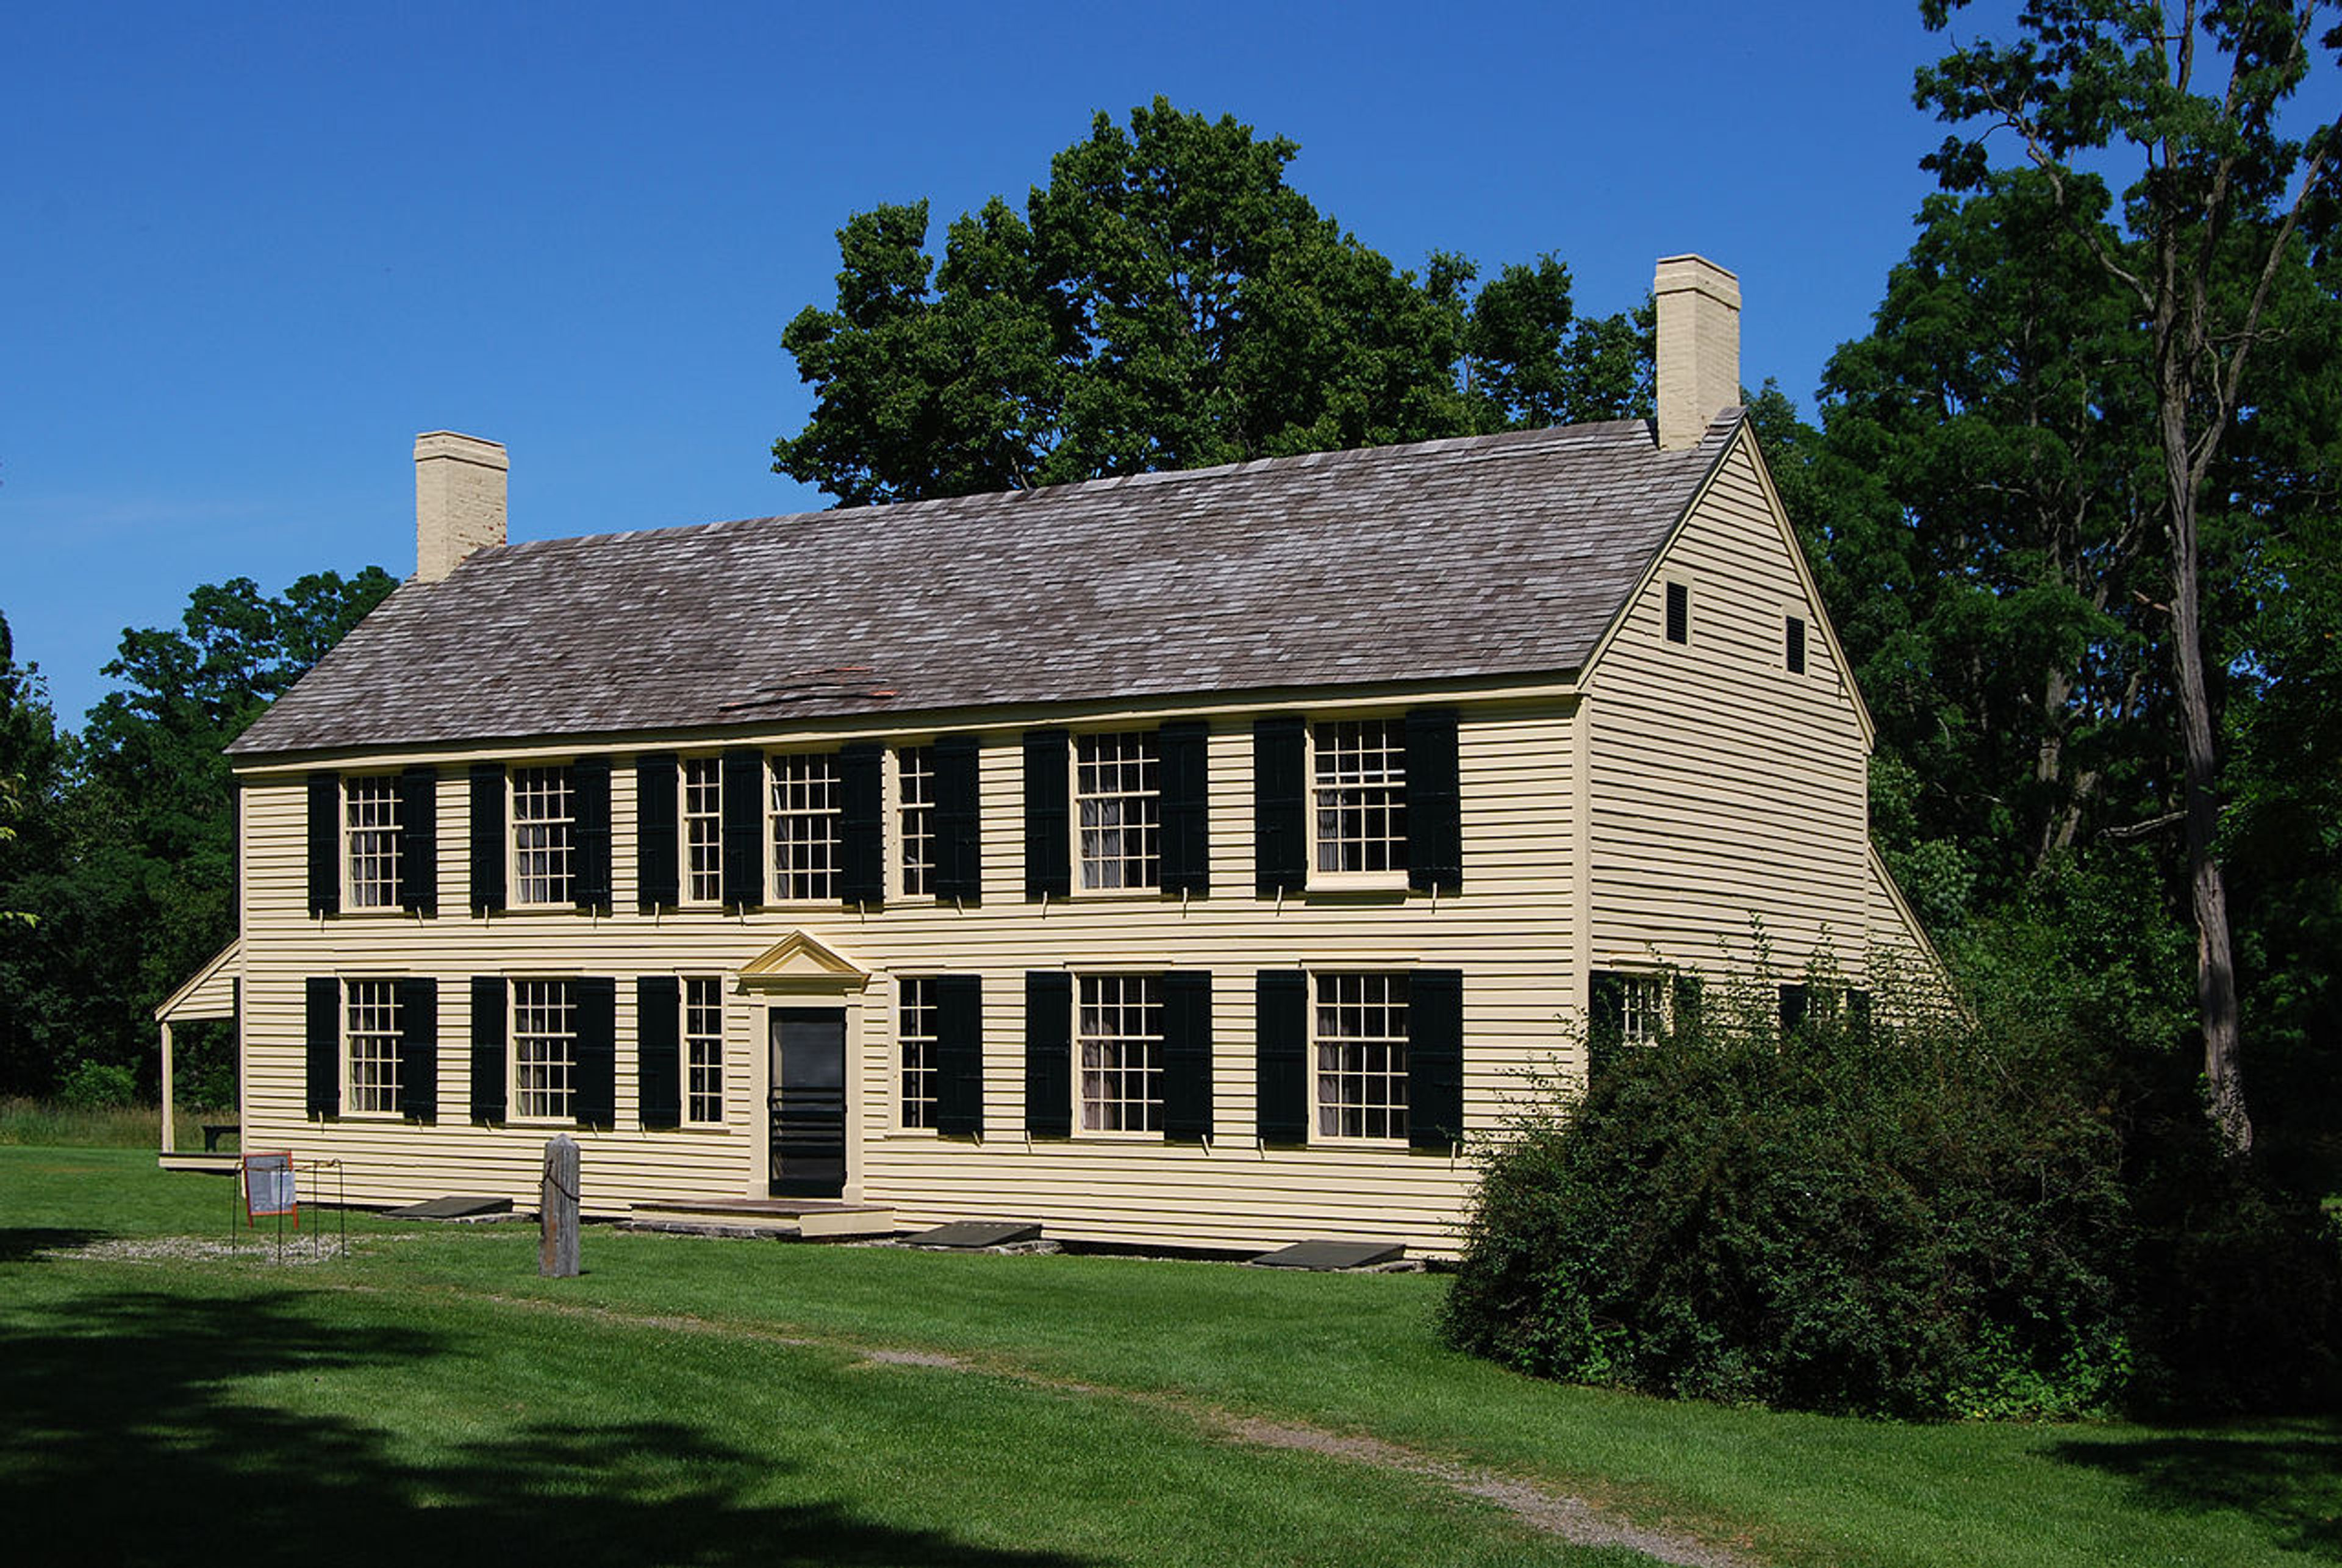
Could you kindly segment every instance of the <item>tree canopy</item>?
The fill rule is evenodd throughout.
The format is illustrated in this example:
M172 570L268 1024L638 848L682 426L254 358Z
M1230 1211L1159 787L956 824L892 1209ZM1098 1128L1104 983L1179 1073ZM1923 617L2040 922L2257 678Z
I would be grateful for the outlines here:
M774 467L854 504L1000 489L1648 411L1648 315L1577 316L1567 267L1551 255L1508 265L1475 294L1476 266L1456 255L1433 254L1420 275L1399 269L1318 210L1285 178L1297 145L1233 121L1179 111L1160 98L1132 111L1126 130L1100 112L1088 136L1053 157L1048 184L1032 188L1021 212L998 196L947 225L940 259L929 254L927 204L888 205L854 215L841 230L835 305L802 309L782 337L817 400L805 428L774 444Z
M2320 55L2342 53L2342 31L2316 0L2028 0L2014 42L1977 41L1958 47L1917 76L1917 99L1958 128L1928 161L1948 190L1977 190L1994 176L1984 134L2008 133L2113 294L2139 323L2139 346L2120 379L2123 394L2156 435L2154 526L2162 547L2168 634L2164 639L2180 746L2190 911L2198 943L2197 998L2212 1113L2234 1148L2248 1150L2254 1134L2244 1089L2231 906L2221 850L2220 651L2206 606L2223 573L2207 555L2207 521L2225 512L2252 516L2264 497L2237 462L2255 443L2249 428L2263 404L2252 379L2288 322L2332 290L2317 274L2338 233L2337 125L2332 117L2288 135L2289 108ZM2116 230L2105 227L2084 164L2110 163L2129 174ZM1921 0L1927 25L1944 29L1967 0Z
M18 838L0 846L0 907L33 916L0 930L0 1090L40 1093L79 1059L126 1065L147 1060L151 1008L235 934L234 777L222 750L396 584L377 566L347 578L331 571L303 577L280 595L265 594L248 578L195 589L178 627L126 631L105 673L121 685L93 710L81 734L59 734L35 674L0 657L0 773L24 779Z

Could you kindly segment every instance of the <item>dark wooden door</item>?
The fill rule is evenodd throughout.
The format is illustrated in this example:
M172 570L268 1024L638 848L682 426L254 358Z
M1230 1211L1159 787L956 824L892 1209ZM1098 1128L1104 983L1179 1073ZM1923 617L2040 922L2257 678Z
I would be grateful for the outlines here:
M770 1195L776 1197L841 1197L846 1178L846 1014L842 1009L774 1009L768 1014L770 1053Z

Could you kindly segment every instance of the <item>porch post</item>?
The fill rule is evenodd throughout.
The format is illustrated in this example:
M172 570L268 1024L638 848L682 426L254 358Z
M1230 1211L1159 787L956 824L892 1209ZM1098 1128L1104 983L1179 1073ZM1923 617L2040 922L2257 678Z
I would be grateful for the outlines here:
M171 1023L165 1019L160 1023L160 1093L161 1107L160 1152L165 1154L175 1152L173 1031Z

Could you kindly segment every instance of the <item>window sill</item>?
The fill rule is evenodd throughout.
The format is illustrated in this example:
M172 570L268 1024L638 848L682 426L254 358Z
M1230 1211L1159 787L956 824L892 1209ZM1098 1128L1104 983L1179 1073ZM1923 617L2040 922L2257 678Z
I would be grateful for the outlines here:
M1159 886L1139 886L1136 887L1105 888L1077 887L1066 896L1070 901L1159 900L1172 896Z
M1137 1144L1160 1145L1166 1140L1161 1131L1091 1129L1076 1129L1070 1135L1071 1142L1108 1144Z
M336 1114L335 1120L342 1123L399 1125L410 1124L415 1118L404 1108L390 1110L358 1110L345 1109Z
M1406 895L1410 890L1407 872L1403 870L1396 872L1358 873L1316 872L1309 875L1305 891L1311 895L1328 894Z

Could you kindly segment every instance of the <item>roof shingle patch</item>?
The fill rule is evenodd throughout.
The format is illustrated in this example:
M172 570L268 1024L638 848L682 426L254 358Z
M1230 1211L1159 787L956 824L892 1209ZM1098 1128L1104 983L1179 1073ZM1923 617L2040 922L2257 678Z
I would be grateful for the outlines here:
M1574 670L1582 663L1740 424L1731 410L1696 448L1662 454L1643 421L1624 421L1142 474L1020 492L508 544L479 551L441 582L405 584L229 749L243 758L373 746L676 730L861 714Z

